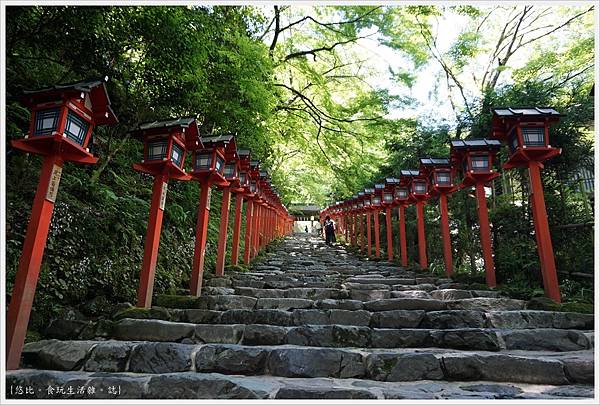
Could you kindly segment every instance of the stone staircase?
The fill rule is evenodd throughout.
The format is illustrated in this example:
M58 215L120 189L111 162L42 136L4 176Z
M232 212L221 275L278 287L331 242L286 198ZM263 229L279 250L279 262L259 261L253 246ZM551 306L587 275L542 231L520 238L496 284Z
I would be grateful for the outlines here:
M112 320L86 321L55 320L46 331L50 339L25 345L22 370L7 372L7 387L34 386L31 398L65 398L64 392L74 392L72 398L212 398L381 399L571 399L592 398L594 378L593 315L525 309L526 302L503 297L496 291L467 289L449 279L438 279L407 271L387 262L369 261L357 258L340 247L326 247L320 240L298 235L287 239L249 272L229 272L223 278L207 277L202 297L158 296L153 309L128 308L118 312ZM47 392L47 386L61 387L61 395Z

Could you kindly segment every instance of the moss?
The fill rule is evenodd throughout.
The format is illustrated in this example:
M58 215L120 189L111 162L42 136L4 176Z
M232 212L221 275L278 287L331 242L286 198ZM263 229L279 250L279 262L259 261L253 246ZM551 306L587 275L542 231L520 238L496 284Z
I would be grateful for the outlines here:
M191 309L199 308L201 301L199 297L188 296L172 295L158 295L155 301L157 306L168 308Z
M397 359L393 358L384 358L383 361L382 369L388 376L392 371L397 363Z
M166 309L162 308L143 308L133 307L123 310L119 311L112 317L115 321L126 318L143 319L157 319L168 320L170 319L170 315Z
M574 312L590 314L594 314L594 304L590 303L580 302L566 302L559 307L562 312Z
M528 309L535 310L558 311L560 311L561 305L546 297L535 297L528 301L526 308Z
M239 264L240 265L230 265L225 267L225 271L228 272L248 272L249 270L247 266Z
M38 341L42 340L42 337L40 333L34 330L28 330L26 334L25 341L25 343L29 343Z

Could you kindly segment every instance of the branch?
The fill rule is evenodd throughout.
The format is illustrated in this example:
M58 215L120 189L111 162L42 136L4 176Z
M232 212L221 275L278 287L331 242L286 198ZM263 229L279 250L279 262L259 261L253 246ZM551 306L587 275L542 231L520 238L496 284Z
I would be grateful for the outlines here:
M381 8L381 6L378 6L359 16L351 20L342 21L338 22L327 23L323 23L315 19L311 16L306 16L280 29L280 32L288 29L292 27L305 21L309 20L321 26L331 30L337 33L341 33L342 32L331 27L337 25L351 24L355 23L377 10Z
M276 4L274 7L275 14L274 18L275 22L275 28L274 35L273 39L269 48L269 53L272 58L274 50L275 49L280 32L281 32L279 28L280 26L280 12L279 8Z
M300 51L292 53L286 56L283 61L285 62L291 59L311 54L316 60L316 53L324 51L328 51L331 52L335 47L357 41L357 40L366 38L374 34L369 34L371 35L352 38L348 40L344 41L337 42L329 46L320 47L305 51Z
M547 32L539 36L522 43L521 46L524 46L528 44L544 37L568 25L573 21L578 18L586 14L594 9L593 5L590 8L574 16L562 24Z

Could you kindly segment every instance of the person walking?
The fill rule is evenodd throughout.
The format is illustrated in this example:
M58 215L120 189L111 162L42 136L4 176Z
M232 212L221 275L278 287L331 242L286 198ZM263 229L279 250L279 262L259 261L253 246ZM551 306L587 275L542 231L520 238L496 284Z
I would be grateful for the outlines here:
M309 231L308 226L305 226L305 232L308 233Z
M323 226L325 233L326 244L330 246L334 243L336 242L335 231L335 222L329 217L331 216L326 216Z

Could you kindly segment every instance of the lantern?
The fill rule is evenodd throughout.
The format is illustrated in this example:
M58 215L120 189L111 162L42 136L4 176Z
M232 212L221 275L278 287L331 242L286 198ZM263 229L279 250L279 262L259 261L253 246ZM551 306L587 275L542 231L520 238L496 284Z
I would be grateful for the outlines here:
M201 292L202 284L210 207L211 197L211 188L214 184L218 187L227 187L230 183L224 178L225 155L225 150L228 145L234 141L233 135L221 135L219 136L202 137L201 141L202 145L196 143L192 159L193 162L191 176L200 183L200 200L198 210L198 217L196 227L196 236L194 254L191 273L190 284L190 293L195 296L200 296Z
M223 169L223 175L227 182L227 186L221 186L222 192L219 236L217 244L217 253L215 265L215 276L223 276L225 268L225 257L227 244L228 234L229 216L231 197L232 192L243 191L240 187L239 176L240 164L235 137L232 137L229 142L224 147L225 161ZM237 209L241 210L241 205L238 205L236 200L236 216L239 216ZM238 195L237 200L241 200L243 197Z
M420 171L421 175L429 179L430 185L430 194L434 196L439 196L440 218L440 229L444 254L445 271L449 277L452 273L452 259L451 246L447 202L447 195L457 190L452 184L453 172L453 168L448 158L420 158Z
M236 198L234 224L232 241L231 262L232 266L237 266L239 257L239 249L241 233L242 213L244 198L247 202L246 215L250 215L251 207L251 201L247 198L250 193L250 183L248 171L250 170L250 151L248 150L238 149L237 152L239 160L239 187L234 190L236 193Z
M144 145L144 159L139 163L133 165L135 170L156 176L164 174L168 178L172 178L180 180L189 180L190 176L183 170L183 166L186 155L186 139L194 138L199 139L197 124L195 118L190 117L176 119L150 122L141 124L131 131L133 138L143 141Z
M509 147L509 158L503 165L504 170L519 167L524 167L528 168L531 187L531 205L534 221L537 246L545 293L550 298L560 303L561 297L554 259L554 254L548 222L541 175L542 162L561 153L561 149L550 146L549 132L550 126L559 122L562 115L552 108L527 107L529 108L494 108L492 120L492 137L507 143Z
M60 85L33 91L25 91L20 99L21 103L30 109L31 117L28 134L23 139L11 141L12 146L23 151L44 156L50 155L58 151L64 161L86 164L96 163L98 159L89 152L89 146L93 129L97 125L108 125L117 123L117 119L110 105L110 101L104 84L109 78L104 79L70 84Z
M480 237L484 261L486 276L486 282L489 287L495 287L496 283L495 270L493 260L490 229L488 215L487 204L484 185L500 175L493 170L493 163L495 156L501 145L499 141L487 139L473 139L471 140L451 140L451 158L454 166L462 168L463 175L463 179L460 187L463 188L475 185L478 204L478 213L480 228Z
M149 218L146 234L143 259L137 301L139 307L147 308L151 307L157 257L168 183L169 179L186 180L192 178L182 169L186 153L186 140L199 139L198 128L195 118L191 117L181 118L144 123L130 131L133 137L144 142L144 159L139 163L133 165L135 170L154 176L154 180Z
M31 112L31 116L28 133L25 138L11 141L12 146L25 152L44 156L39 182L33 203L30 218L13 288L6 321L6 365L8 370L18 368L40 270L42 260L64 163L66 161L82 164L95 164L98 159L88 150L93 129L97 125L108 125L117 123L105 86L107 76L102 80L95 80L55 86L33 91L26 91L20 100Z

